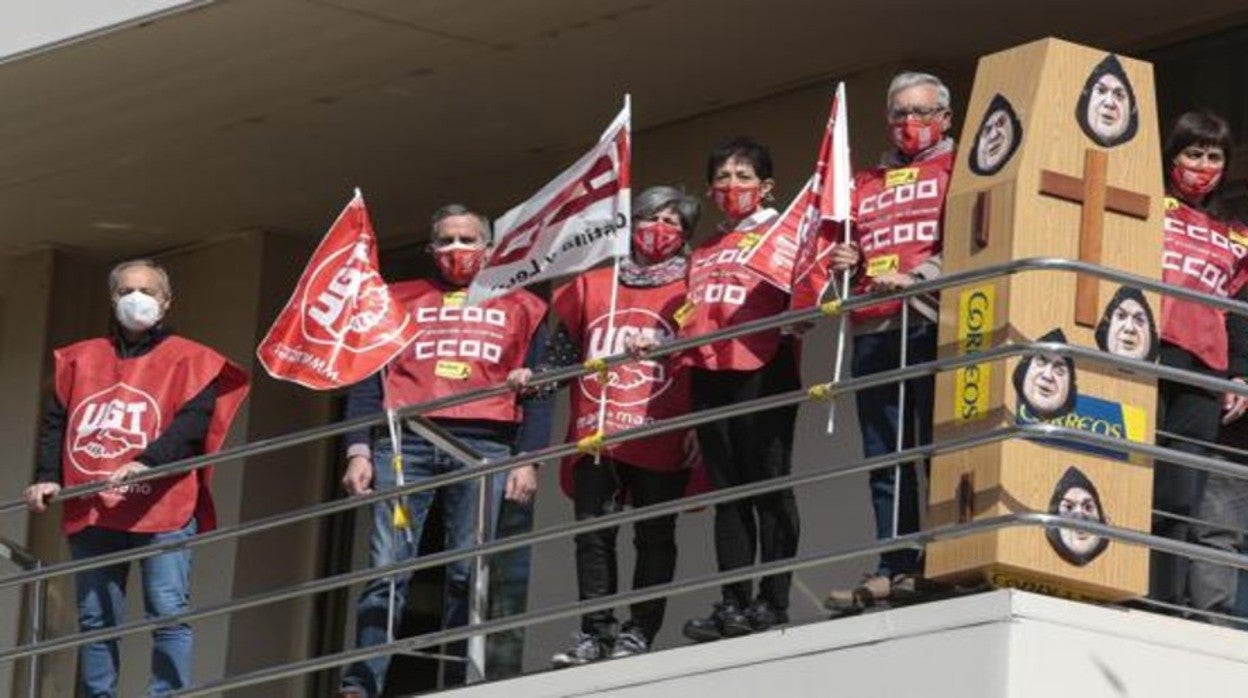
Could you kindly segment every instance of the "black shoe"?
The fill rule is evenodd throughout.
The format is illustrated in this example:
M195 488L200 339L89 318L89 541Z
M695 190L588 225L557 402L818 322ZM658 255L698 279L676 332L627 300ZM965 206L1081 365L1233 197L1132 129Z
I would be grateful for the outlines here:
M774 608L762 599L757 599L746 612L749 623L754 632L762 632L778 626L787 625L790 621L786 610Z
M637 626L626 624L616 636L610 657L614 659L622 658L647 653L649 649L649 644L643 632Z
M721 604L715 604L713 612L707 617L691 619L684 625L683 634L688 638L697 642L704 642L716 640L726 637L736 637L750 634L753 630L747 616L735 603L725 602Z

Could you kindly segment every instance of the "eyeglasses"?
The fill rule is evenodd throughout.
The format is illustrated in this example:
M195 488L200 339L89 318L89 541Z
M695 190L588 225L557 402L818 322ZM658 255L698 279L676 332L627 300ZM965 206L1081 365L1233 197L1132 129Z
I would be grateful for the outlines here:
M934 117L947 110L943 107L939 107L907 106L905 107L891 108L888 113L890 120L895 121L902 121L912 117L922 121L929 121Z

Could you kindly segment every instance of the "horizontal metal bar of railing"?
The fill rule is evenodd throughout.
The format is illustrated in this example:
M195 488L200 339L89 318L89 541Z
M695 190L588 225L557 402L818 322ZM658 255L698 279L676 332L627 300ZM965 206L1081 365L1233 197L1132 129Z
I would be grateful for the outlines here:
M687 498L580 521L574 521L484 544L435 554L382 566L345 573L201 609L156 619L141 620L0 652L0 663L135 633L176 622L185 623L332 590L395 574L404 574L482 555L490 555L570 536L738 499L806 485L1019 437L1042 442L1079 442L1089 446L1119 449L1150 456L1189 462L1194 467L1226 468L1236 476L1248 478L1248 467L1168 449L1147 443L1127 441L1099 434L1045 424L1014 424L943 442L919 446L865 460L848 467L791 475L706 493Z
M1212 452L1214 452L1232 455L1242 458L1244 462L1248 463L1248 450L1224 444L1212 442L1196 438L1159 429L1155 432L1158 438L1165 438L1192 444L1200 446Z
M1197 608L1164 602L1148 598L1140 598L1135 602L1143 605L1164 610L1170 614L1179 615L1188 615L1202 618L1208 621L1218 620L1248 627L1248 618Z
M1027 258L916 283L908 288L873 294L851 296L838 306L841 314L856 309L1027 271L1066 271L1086 274L1191 301L1248 316L1248 303L1225 299L1081 261L1058 258ZM196 456L157 468L126 480L131 484L183 474L211 465L226 463L381 424L385 419L384 413L310 428L222 450L214 454ZM706 344L822 318L826 314L819 306L808 309L789 311L693 337L666 343L643 353L643 358L657 358ZM504 383L408 406L397 411L400 417L412 416L447 407L464 404L506 393L509 389ZM595 372L596 368L580 366L545 371L535 374L529 382L534 387L565 381ZM63 488L51 501L57 501L90 495L109 489L108 483L98 482ZM634 355L622 353L602 358L603 364L609 366L636 360ZM15 499L0 504L0 514L24 510L24 499Z
M142 558L171 550L198 546L251 534L387 500L397 496L408 495L478 478L529 464L578 453L577 444L570 442L425 479L403 486L341 500L328 502L201 534L186 540L151 544L120 552L45 566L39 571L0 578L0 589L40 579ZM1039 352L1058 354L1221 391L1248 395L1248 385L1161 365L1125 358L1090 348L1053 342L1019 342L994 347L972 354L949 357L879 373L842 380L839 384L819 384L833 394L890 384L955 368ZM649 435L668 432L737 415L795 404L812 399L810 387L700 412L681 415L608 435L603 445L609 445ZM1206 465L1203 469L1216 473L1226 461L1214 461L1217 465Z
M586 601L579 601L486 622L478 625L445 630L397 640L392 643L356 649L272 667L191 687L173 694L185 698L208 695L298 676L400 651L408 651L462 640L474 635L489 634L582 615L587 613L708 588L765 575L796 571L905 548L921 547L934 542L950 540L1016 526L1030 526L1075 530L1123 542L1248 570L1248 556L1229 553L1136 531L1088 521L1034 512L1019 512L913 533L847 550L802 556L626 592Z
M1234 525L1214 522L1173 512L1155 509L1151 511L1153 516L1183 522L1195 526L1218 530L1227 531L1240 536L1248 536L1248 529L1241 528Z

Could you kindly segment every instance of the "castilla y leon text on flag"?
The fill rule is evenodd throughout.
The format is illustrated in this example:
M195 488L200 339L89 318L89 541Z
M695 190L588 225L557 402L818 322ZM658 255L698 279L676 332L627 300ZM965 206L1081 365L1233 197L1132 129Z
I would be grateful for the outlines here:
M258 359L271 376L320 391L352 384L376 372L414 339L416 328L409 313L396 301L378 271L376 237L359 189L315 250L292 295L257 349Z
M850 215L852 179L846 118L844 83L840 83L833 98L814 172L786 210L759 239L755 246L747 253L746 264L773 285L792 294L791 308L805 308L816 304L831 279L827 258L833 247L847 232Z
M495 246L469 288L468 302L473 304L502 295L513 289L593 267L603 260L627 255L629 247L630 203L630 109L626 99L625 106L592 149L527 201L513 208L495 222Z

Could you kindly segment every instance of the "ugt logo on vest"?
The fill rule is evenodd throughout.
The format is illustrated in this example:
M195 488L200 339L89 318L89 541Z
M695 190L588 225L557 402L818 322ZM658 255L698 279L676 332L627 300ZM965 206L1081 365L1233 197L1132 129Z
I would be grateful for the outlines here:
M362 353L384 346L402 331L369 334L385 320L390 309L390 296L382 278L371 263L368 242L356 241L333 252L314 270L301 299L302 332L307 340L314 343L343 346L349 350Z
M67 451L71 464L79 471L89 475L106 475L118 466L140 455L160 432L162 417L158 404L150 394L123 383L117 383L87 397L77 404L70 416L66 433Z
M670 387L672 378L664 362L641 360L611 367L607 371L607 403L623 407L643 404L660 395ZM589 341L588 358L598 358L626 352L626 341L631 337L649 337L661 342L675 336L674 330L666 320L654 312L641 308L631 308L628 314L633 319L638 319L649 326L623 325L615 327L613 334L609 332L608 316L604 314L592 321L588 327ZM597 402L602 394L602 383L598 374L591 374L580 380L580 389L586 398Z

